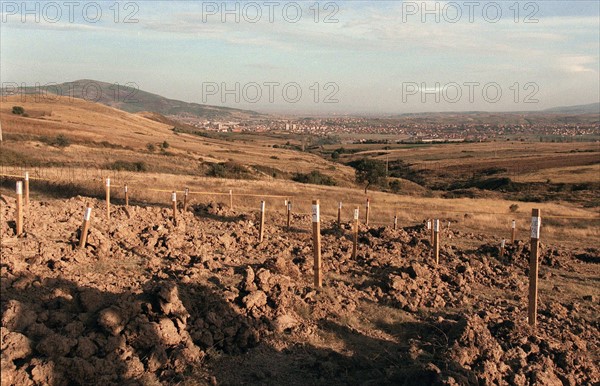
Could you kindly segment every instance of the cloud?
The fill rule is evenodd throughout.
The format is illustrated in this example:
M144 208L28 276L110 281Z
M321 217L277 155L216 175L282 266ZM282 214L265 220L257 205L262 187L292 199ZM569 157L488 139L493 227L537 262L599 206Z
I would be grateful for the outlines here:
M570 73L589 73L598 74L598 57L581 55L583 56L564 56L558 58L558 67L565 72Z

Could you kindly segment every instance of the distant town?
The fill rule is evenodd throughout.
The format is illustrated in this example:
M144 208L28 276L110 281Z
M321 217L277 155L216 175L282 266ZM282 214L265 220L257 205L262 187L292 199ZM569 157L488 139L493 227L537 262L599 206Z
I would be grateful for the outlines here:
M513 138L534 136L564 138L577 138L586 137L590 139L600 136L600 128L597 120L566 122L550 119L540 119L536 122L496 124L481 122L460 123L470 119L454 117L447 119L441 117L429 118L372 118L350 117L328 118L303 118L294 120L276 119L266 119L239 121L212 121L199 119L197 116L183 114L170 116L169 118L203 130L218 132L243 133L272 132L320 136L353 135L375 135L398 136L398 141L411 143L485 141L509 137ZM392 142L395 140L387 138L384 142ZM511 120L528 120L524 118Z

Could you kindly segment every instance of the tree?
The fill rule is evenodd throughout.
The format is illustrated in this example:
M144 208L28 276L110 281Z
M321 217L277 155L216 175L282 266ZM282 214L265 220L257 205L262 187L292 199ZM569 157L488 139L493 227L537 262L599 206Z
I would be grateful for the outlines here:
M13 114L19 115L23 115L25 112L24 108L21 106L13 106L12 111Z
M366 183L365 190L365 195L370 185L384 185L387 179L386 176L386 172L385 163L381 161L372 159L361 159L348 164L354 168L355 168L356 178L357 183Z

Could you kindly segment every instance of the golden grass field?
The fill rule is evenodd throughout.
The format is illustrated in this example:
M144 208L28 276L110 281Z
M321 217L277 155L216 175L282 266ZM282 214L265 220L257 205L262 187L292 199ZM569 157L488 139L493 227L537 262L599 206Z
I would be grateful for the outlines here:
M90 168L102 167L106 162L115 160L134 161L143 161L160 170L166 170L193 175L197 170L200 161L219 162L233 161L243 165L258 165L291 173L319 170L324 174L333 175L340 184L351 186L355 174L350 167L328 161L316 155L275 148L265 143L246 143L242 141L231 142L201 137L189 134L174 133L171 126L145 118L144 113L131 114L105 106L67 97L56 97L54 101L42 100L37 103L34 96L28 96L24 101L20 95L3 98L0 114L5 137L11 134L54 137L62 134L74 140L75 144L63 149L52 148L34 141L16 141L10 143L9 150L28 155L38 161L62 163ZM159 145L165 141L169 142L168 155L147 152L146 148L149 143ZM23 106L31 117L21 117L10 113L14 105ZM90 145L89 141L99 142L104 141L127 148L109 148Z
M600 142L567 142L561 143L506 141L496 142L470 143L454 143L430 145L403 145L391 146L390 150L372 149L364 150L351 155L342 156L343 159L357 159L367 156L384 161L402 160L407 163L414 164L418 170L428 170L440 175L467 175L493 167L506 169L503 173L518 181L529 182L544 182L549 178L558 182L581 182L600 181ZM559 177L573 174L578 176L571 178ZM362 149L361 145L347 147L350 148ZM554 168L560 176L552 177L555 173Z

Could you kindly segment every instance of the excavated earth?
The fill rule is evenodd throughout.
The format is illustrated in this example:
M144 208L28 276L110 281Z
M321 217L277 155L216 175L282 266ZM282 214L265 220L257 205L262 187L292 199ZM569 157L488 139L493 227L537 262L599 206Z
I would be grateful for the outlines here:
M81 197L58 201L32 202L26 212L25 237L15 238L15 200L2 196L1 313L1 385L190 385L247 384L298 385L314 384L417 385L587 385L599 384L599 309L600 253L598 249L564 250L559 246L541 245L538 326L534 329L527 325L528 243L511 244L502 258L492 236L443 231L440 264L433 263L428 235L423 225L395 230L387 228L361 228L357 258L351 259L352 244L350 224L322 223L323 289L314 289L311 225L309 216L293 216L293 228L286 229L283 215L268 215L264 241L258 244L257 215L229 210L216 203L193 205L174 222L169 208L113 205L111 222L106 220L103 202ZM94 207L86 249L76 248L85 205ZM461 239L480 245L477 249L461 247Z

